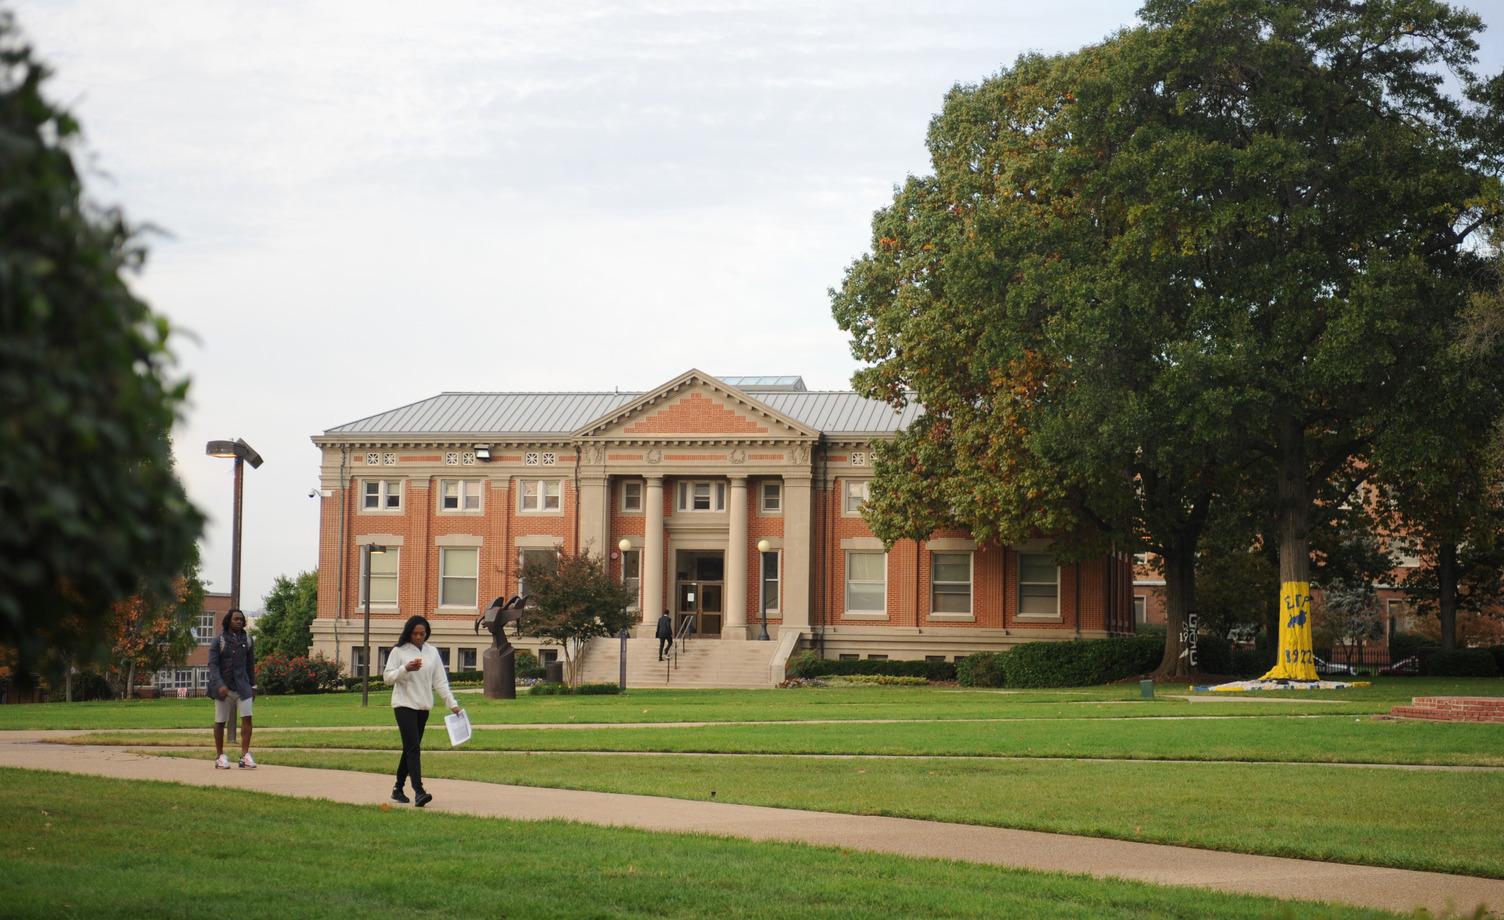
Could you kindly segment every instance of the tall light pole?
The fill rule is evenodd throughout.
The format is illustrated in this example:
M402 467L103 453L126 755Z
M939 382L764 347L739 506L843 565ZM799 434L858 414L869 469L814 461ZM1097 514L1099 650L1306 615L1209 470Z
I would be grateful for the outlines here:
M362 707L368 706L369 677L370 670L370 622L371 592L370 588L372 561L372 555L386 553L385 545L366 544L363 548L363 592L364 600L362 682Z
M234 490L231 589L231 609L240 609L240 590L243 476L244 463L249 461L253 469L262 465L262 457L242 439L231 440L216 440L206 443L206 455L220 458L234 458Z
M759 562L759 589L761 626L759 639L765 641L770 639L767 628L767 556L773 547L767 539L760 539L756 545L760 555Z

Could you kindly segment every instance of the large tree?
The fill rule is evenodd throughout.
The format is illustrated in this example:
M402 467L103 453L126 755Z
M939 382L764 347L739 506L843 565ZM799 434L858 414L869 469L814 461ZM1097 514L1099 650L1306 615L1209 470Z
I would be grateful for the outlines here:
M153 673L163 668L182 664L196 643L194 628L202 611L205 588L199 573L199 559L196 550L182 572L174 582L170 594L163 595L144 587L141 592L113 605L107 622L111 646L105 672L117 695L127 698L134 697L139 675ZM72 694L70 667L66 696L71 702Z
M289 658L307 656L313 641L311 625L317 614L317 592L318 574L316 570L302 572L291 578L284 575L277 576L271 590L263 599L264 615L258 618L255 629L258 655L281 654Z
M1504 92L1504 81L1478 83L1469 71L1479 19L1437 3L1402 0L1151 0L1140 13L1144 24L1068 56L1027 56L985 83L952 91L929 133L934 176L910 179L874 221L873 251L851 267L833 305L858 357L873 365L855 376L859 390L894 401L919 399L928 414L881 456L872 522L884 537L910 536L947 519L1005 539L1044 532L1078 553L1128 532L1164 556L1171 621L1163 670L1173 670L1179 622L1193 602L1195 551L1215 502L1248 469L1263 469L1275 486L1282 605L1281 660L1270 677L1312 677L1309 625L1310 537L1317 500L1371 450L1394 394L1428 388L1426 365L1445 360L1446 327L1476 279L1469 235L1498 218L1497 125L1484 117ZM1469 108L1442 92L1437 66L1458 74L1474 104Z
M583 549L577 554L560 553L556 559L527 562L522 572L530 600L527 611L519 624L522 633L560 645L564 651L571 686L578 686L580 653L591 638L615 635L636 622L633 613L627 609L633 595L622 583L611 575L603 560Z
M0 644L15 649L18 681L28 681L51 655L91 659L106 654L111 640L107 624L116 603L139 594L171 598L175 579L191 558L202 522L172 470L168 436L187 385L171 376L168 323L131 292L125 277L141 267L146 252L120 211L89 206L75 162L80 126L67 112L50 102L42 88L48 72L20 37L12 15L0 9L0 407Z

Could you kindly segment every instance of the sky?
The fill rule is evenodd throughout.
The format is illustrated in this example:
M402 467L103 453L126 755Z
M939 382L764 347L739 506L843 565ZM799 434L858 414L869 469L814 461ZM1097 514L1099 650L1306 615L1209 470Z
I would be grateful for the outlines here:
M812 389L845 389L857 365L830 314L828 291L869 244L870 218L907 175L928 172L924 133L951 86L985 79L1026 51L1068 52L1132 23L1137 0L1029 2L723 2L716 0L542 3L495 0L419 4L364 0L23 0L11 3L22 31L56 72L49 91L83 122L89 196L157 229L136 291L177 326L175 373L191 380L190 401L174 434L177 465L192 500L210 517L201 547L209 590L229 591L233 463L204 456L207 440L242 437L266 459L245 477L241 605L256 609L276 578L317 566L319 454L309 439L331 427L450 390L648 390L693 367L718 375L801 374ZM1484 70L1504 67L1504 0L1470 3L1495 29L1482 35Z

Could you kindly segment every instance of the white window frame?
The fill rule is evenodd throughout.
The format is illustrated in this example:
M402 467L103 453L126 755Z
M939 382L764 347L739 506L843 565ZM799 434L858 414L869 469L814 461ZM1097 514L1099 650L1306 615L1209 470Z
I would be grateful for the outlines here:
M638 479L626 479L621 484L619 510L624 513L633 514L639 514L644 512L645 493L645 483ZM635 508L628 498L635 498Z
M213 642L216 632L215 613L206 610L200 613L194 631L196 643L200 646L208 646Z
M385 552L369 554L371 568L370 581L372 585L372 607L386 609L398 607L400 584L400 546L387 546ZM357 570L357 604L363 606L366 599L366 580L364 570ZM378 600L376 587L389 579L391 583L391 601ZM376 571L377 560L379 559L384 571ZM385 570L389 559L391 564L391 572Z
M766 515L777 515L782 514L783 483L779 480L769 480L761 483L759 490L759 513Z
M931 577L930 594L930 618L937 620L973 620L975 608L975 555L973 551L931 551L930 556L930 573ZM965 556L967 564L966 594L967 598L967 607L965 611L940 611L937 607L938 588L943 585L960 585L964 582L942 581L938 579L937 559L942 556ZM958 595L960 592L946 592Z
M783 565L782 567L781 550L774 549L764 553L759 553L759 603L766 605L759 607L759 612L764 611L768 614L780 614L780 603ZM768 573L768 557L773 557L778 572L770 579ZM769 590L770 580L773 584Z
M641 582L641 549L633 548L621 552L619 572L622 584L631 592L632 599L628 606L628 610L640 610ZM629 556L633 560L636 573L633 577L627 574Z
M557 559L558 551L557 547L519 547L518 552L516 569L518 581L518 594L526 594L524 573L524 568L529 554L548 554L553 558Z
M722 480L680 480L676 486L676 511L683 513L723 513L726 509L726 482ZM705 500L708 507L698 508L693 506L699 499L697 493L702 485L706 490Z
M1018 552L1016 567L1018 578L1017 600L1018 604L1018 620L1057 621L1061 619L1061 567L1051 554L1039 552ZM1053 613L1024 612L1023 607L1024 590L1026 586L1040 586L1047 583L1042 581L1024 582L1023 577L1024 568L1023 563L1025 556L1035 556L1050 559L1054 564L1055 577L1053 584L1054 588L1055 608Z
M478 610L479 593L478 586L480 547L470 546L468 547L439 547L439 563L438 567L439 585L438 605L442 608ZM447 570L446 562L453 553L472 553L475 561L474 574L450 574ZM451 603L447 596L446 585L448 581L468 581L472 583L473 600L469 603Z
M478 649L473 647L458 647L457 652L458 669L460 672L477 670L477 655Z
M400 513L402 509L402 493L403 479L362 479L360 509L361 513ZM373 497L376 501L375 506L369 503ZM377 487L373 494L371 486Z
M562 510L562 480L554 479L520 479L518 483L518 513L541 514L559 514ZM534 493L529 495L530 486ZM528 504L531 497L531 506Z
M437 509L438 513L455 514L477 514L483 512L484 481L480 480L466 479L441 479L439 483ZM456 503L455 507L446 507L449 497L448 490L451 485L456 486L458 490L454 496Z
M1133 603L1134 621L1136 625L1147 625L1147 595L1138 594L1133 596Z
M870 498L870 479L843 479L842 484L842 516L860 516L862 508Z
M866 619L886 619L887 553L880 550L846 550L844 554L843 589L843 603L844 615L849 618ZM851 604L852 572L852 560L853 556L879 556L882 560L883 579L880 583L883 606L879 609L854 608ZM858 584L867 585L880 584L877 582L863 581Z

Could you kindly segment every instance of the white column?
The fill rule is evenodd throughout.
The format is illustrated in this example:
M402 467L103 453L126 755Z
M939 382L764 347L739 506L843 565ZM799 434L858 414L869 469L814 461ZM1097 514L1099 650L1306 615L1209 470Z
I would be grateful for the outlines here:
M725 574L723 638L746 639L747 588L748 486L746 477L733 477L730 481L730 496L728 537L724 569Z
M661 476L650 476L646 478L644 547L641 563L642 596L641 607L642 623L647 626L654 625L665 608L663 588L664 559L663 480Z

